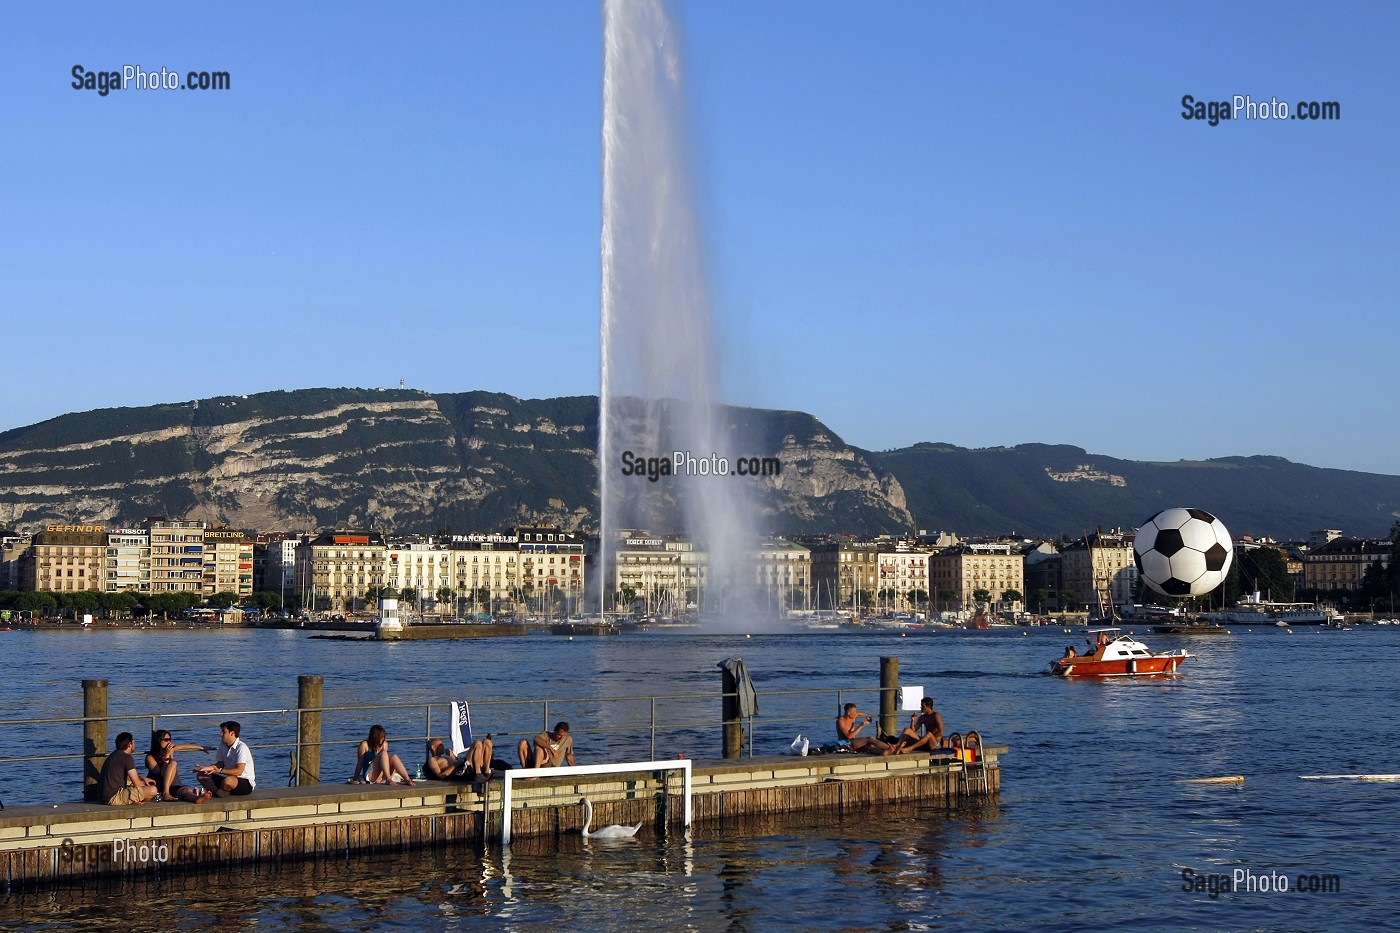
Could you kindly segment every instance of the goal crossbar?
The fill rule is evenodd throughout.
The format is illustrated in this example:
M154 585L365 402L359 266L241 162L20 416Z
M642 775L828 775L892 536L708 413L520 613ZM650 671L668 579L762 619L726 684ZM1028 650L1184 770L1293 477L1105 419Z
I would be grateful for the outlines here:
M692 819L692 761L688 759L676 759L573 766L519 769L510 769L502 772L503 785L502 804L501 842L503 847L510 845L512 833L512 790L514 781L528 778L547 777L551 778L637 772L682 771L683 782L684 826L690 827Z

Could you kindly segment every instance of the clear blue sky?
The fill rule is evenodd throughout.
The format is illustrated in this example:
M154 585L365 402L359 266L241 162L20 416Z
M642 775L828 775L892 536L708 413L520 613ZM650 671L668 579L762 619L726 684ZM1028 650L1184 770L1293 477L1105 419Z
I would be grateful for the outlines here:
M975 447L1054 441L1113 457L1170 460L1270 453L1321 466L1400 474L1397 298L1400 294L1400 8L1392 4L832 3L709 0L682 6L699 192L731 402L810 411L851 443L880 450L930 439ZM0 429L76 411L309 386L397 386L543 397L597 393L602 15L597 3L499 3L483 4L8 4L0 12L0 300L8 377ZM1180 98L1227 99L1238 93L1258 99L1339 101L1340 122L1184 121ZM229 71L232 90L95 93L71 88L74 67Z

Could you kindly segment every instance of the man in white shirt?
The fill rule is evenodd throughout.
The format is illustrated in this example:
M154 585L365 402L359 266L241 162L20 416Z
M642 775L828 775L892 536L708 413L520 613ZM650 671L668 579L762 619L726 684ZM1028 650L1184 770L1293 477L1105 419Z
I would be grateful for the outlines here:
M209 792L219 797L248 795L253 791L256 782L253 756L245 743L240 740L241 726L237 721L228 721L220 724L223 746L219 749L215 764L198 766L194 769L200 783Z

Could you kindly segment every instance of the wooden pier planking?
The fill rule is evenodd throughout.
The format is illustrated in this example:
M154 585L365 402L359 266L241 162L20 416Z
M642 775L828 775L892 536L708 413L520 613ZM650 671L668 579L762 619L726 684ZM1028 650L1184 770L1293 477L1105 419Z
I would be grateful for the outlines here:
M205 805L167 803L117 808L88 803L14 808L0 812L0 873L10 891L41 889L115 876L134 877L215 870L236 864L344 857L348 855L493 842L500 834L500 784L491 783L482 794L468 785L421 781L415 788L360 785L325 785L259 791L249 797L216 799ZM956 801L964 796L959 764L917 753L903 756L836 755L804 758L791 756L693 762L693 820L697 823L756 824L781 813L828 811L842 814L912 800ZM591 797L597 823L643 824L655 831L680 831L684 825L677 780L640 772L635 775L578 776L516 783L512 822L516 844L547 839L582 828L581 795ZM989 790L994 796L1000 789L999 755L1007 752L1006 746L987 746ZM161 845L164 858L113 860L118 839L128 851L145 843L152 857Z

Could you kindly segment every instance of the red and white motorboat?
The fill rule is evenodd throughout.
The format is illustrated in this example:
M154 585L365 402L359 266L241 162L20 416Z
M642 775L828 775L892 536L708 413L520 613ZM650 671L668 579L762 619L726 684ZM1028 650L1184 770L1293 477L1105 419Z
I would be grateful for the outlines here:
M1127 635L1123 635L1120 628L1088 629L1089 654L1068 654L1050 663L1051 673L1066 677L1124 677L1174 674L1183 661L1190 657L1184 648L1164 653L1155 653L1142 643Z

